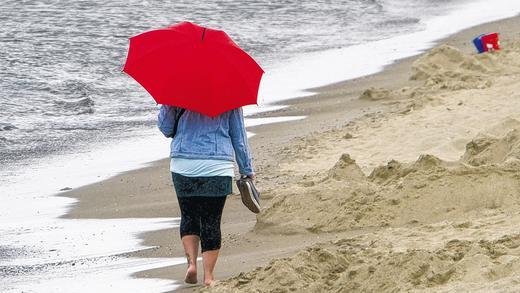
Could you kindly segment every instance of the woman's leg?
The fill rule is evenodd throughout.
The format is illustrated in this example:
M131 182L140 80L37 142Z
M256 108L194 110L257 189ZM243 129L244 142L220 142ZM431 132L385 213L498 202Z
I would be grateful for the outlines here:
M188 268L185 277L185 282L191 284L195 284L198 282L197 277L197 260L199 244L199 236L195 235L186 235L182 237L182 241L185 253L187 258Z
M181 215L180 234L184 249L187 259L188 267L185 278L185 283L196 284L197 282L197 260L200 235L200 225L201 227L199 207L196 201L193 197L178 197L178 200L181 211Z
M204 284L207 286L211 286L215 280L213 274L219 253L219 249L214 249L216 250L211 250L203 252L202 254L203 258L204 278Z
M200 234L202 254L203 258L204 276L204 281L205 285L211 285L214 280L213 272L215 267L221 245L221 231L220 227L222 214L226 199L226 196L222 196L218 197L207 197L201 198L202 201L200 206L202 207L201 220L201 229Z

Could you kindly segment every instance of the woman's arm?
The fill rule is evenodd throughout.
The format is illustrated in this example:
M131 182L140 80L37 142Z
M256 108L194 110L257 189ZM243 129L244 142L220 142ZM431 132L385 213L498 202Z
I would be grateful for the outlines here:
M247 136L245 128L243 115L242 108L238 108L231 111L230 120L230 135L240 173L242 175L250 176L254 176L254 171L252 165L252 159L251 154L249 148Z
M176 115L177 117L177 112L178 108L176 107L169 106L165 105L162 105L159 112L158 116L158 120L157 124L160 131L167 137L172 137L174 128L175 120Z

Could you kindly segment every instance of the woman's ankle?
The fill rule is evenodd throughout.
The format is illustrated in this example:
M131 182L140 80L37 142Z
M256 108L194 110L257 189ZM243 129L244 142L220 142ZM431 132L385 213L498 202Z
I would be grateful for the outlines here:
M188 268L187 270L191 272L192 271L197 271L197 267L196 264L190 264L189 263Z
M189 267L195 267L196 270L197 262L196 258L194 258L190 257L187 253L186 256L186 258L188 266Z

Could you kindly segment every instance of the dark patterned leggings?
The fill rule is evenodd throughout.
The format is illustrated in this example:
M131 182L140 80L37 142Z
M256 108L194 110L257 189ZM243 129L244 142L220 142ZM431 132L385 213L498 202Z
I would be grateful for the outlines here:
M181 213L180 233L181 239L186 235L195 235L199 236L201 243L201 248L202 252L220 249L221 245L221 231L220 227L222 214L226 199L226 196L211 197L201 196L192 196L188 197L178 197Z

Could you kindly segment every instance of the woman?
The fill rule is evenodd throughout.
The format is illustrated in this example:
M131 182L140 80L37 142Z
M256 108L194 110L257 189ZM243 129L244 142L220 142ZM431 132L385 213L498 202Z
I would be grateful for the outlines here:
M216 263L221 245L221 234L220 227L221 217L227 195L232 193L232 180L234 176L233 157L234 152L241 176L254 177L251 155L249 148L244 123L242 108L231 110L213 118L194 112L176 107L162 105L160 109L158 120L159 129L167 137L172 137L170 156L171 160L170 169L181 212L180 234L188 264L185 282L192 284L197 283L197 258L199 242L200 241L203 260L204 276L204 285L210 285L214 283L213 271Z

